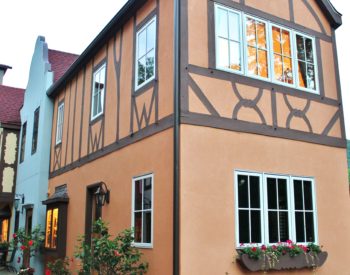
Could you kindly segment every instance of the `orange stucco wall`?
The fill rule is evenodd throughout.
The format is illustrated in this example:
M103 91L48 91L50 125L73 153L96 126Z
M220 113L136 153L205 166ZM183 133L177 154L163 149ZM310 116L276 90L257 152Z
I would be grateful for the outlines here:
M350 244L350 221L348 217L350 210L350 201L346 170L346 149L341 149L301 142L249 134L233 132L196 126L181 125L181 231L181 275L198 274L204 275L223 274L246 274L237 261L232 264L235 254L235 226L234 173L235 169L261 172L314 177L316 193L319 242L329 254L329 258L323 267L317 270L317 274L328 274L348 275L348 255L342 248L342 244ZM308 270L297 274L310 274ZM289 272L280 272L277 274L292 274Z
M102 208L102 218L109 223L111 234L116 234L127 228L131 228L132 186L132 178L143 175L153 173L154 177L153 224L153 249L141 249L144 260L149 262L150 267L148 275L171 274L172 266L172 252L173 226L172 222L173 188L173 160L172 147L173 131L169 129L99 159L50 180L49 185L49 190L52 195L56 186L67 184L69 199L67 223L67 256L72 258L77 242L77 238L85 233L85 211L87 186L102 181L106 183L111 192L110 203Z
M159 73L155 82L158 87L157 112L155 102L152 103L153 87L140 94L133 92L133 82L134 35L134 30L148 16L157 9L157 0L149 0L134 16L124 24L122 38L120 30L114 34L86 64L85 75L83 68L74 76L58 94L55 99L51 153L51 161L50 172L55 171L79 160L95 151L89 143L89 134L91 129L92 139L99 136L102 127L101 141L98 150L130 135L156 122L156 112L159 120L172 114L173 110L172 93L173 74L173 1L159 1L157 24L159 29L157 38L158 44L157 66ZM107 76L105 93L104 126L102 122L94 123L90 128L91 90L91 84L93 72L104 59L107 65L106 72ZM63 133L61 146L55 148L57 109L59 100L64 100L65 104ZM150 116L149 125L144 122L138 128L136 110L132 116L132 98L135 94L135 106L140 117L144 108ZM120 94L119 111L117 107L117 82L115 61L121 62L120 81ZM119 113L119 136L117 141L117 119ZM61 158L58 166L55 157L54 151ZM130 126L130 119L134 120L132 130ZM134 27L134 17L136 17L136 24ZM120 55L120 45L122 49Z

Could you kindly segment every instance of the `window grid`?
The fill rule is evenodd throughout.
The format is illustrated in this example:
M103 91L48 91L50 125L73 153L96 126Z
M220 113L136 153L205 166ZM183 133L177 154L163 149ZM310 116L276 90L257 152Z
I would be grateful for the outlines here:
M106 68L106 64L103 64L93 75L92 99L91 108L91 120L95 119L96 118L103 113L104 105L103 107L104 101L105 88Z
M39 117L40 111L40 107L39 107L35 110L34 115L34 123L33 127L32 144L32 154L36 153L37 149L38 137Z
M296 230L295 213L300 212L304 212L304 225L303 230L306 240L306 224L305 213L311 213L314 215L312 216L313 222L312 231L314 238L314 243L318 243L317 231L316 202L314 186L314 179L307 177L295 177L288 175L284 175L259 173L251 172L239 171L235 171L235 182L236 212L236 243L237 247L241 247L239 232L239 210L244 209L238 206L238 177L243 175L246 176L259 176L260 182L260 194L264 193L263 195L264 199L264 203L262 211L263 215L261 215L261 228L262 242L260 243L255 243L255 245L260 245L263 243L268 244L275 244L269 242L268 209L267 187L266 180L267 177L271 177L277 179L279 178L286 179L287 183L288 214L288 219L289 239L293 240L299 244L306 244L310 241L301 242L297 242L296 237ZM305 181L310 182L311 187L311 191L312 205L313 210L295 210L294 191L294 181L296 180ZM305 199L304 192L303 190L303 204ZM252 243L245 243L246 245Z
M56 145L62 142L63 127L64 117L64 102L62 102L58 107L57 118L56 135Z
M244 57L241 64L245 63L244 69L241 71L234 70L229 68L224 68L218 64L218 56L222 50L216 41L216 68L222 70L230 72L239 73L251 77L285 86L292 87L301 90L317 94L319 94L318 76L315 41L315 38L309 36L294 30L283 27L271 22L260 19L250 15L246 15L242 12L223 6L219 4L215 4L215 17L218 17L218 9L226 9L232 12L239 13L243 19L240 22L240 32L246 35L246 22L248 17L256 21L262 22L266 24L265 32L266 38L267 57L266 65L267 63L266 72L268 73L267 77L260 76L259 74L253 74L249 72L248 49L248 45L246 37L241 38L241 41L243 41L244 45L241 49L240 55ZM275 79L274 68L272 34L272 25L282 29L290 31L292 56L292 69L293 67L292 75L293 83L289 83L281 81ZM314 80L314 87L300 87L297 51L296 40L296 35L304 37L312 41L312 52L314 71L313 70ZM216 19L215 30L215 40L218 40L217 30L218 28ZM255 61L257 58L255 55Z
M22 126L21 144L20 159L20 163L22 163L24 161L25 151L26 138L27 122L25 122Z

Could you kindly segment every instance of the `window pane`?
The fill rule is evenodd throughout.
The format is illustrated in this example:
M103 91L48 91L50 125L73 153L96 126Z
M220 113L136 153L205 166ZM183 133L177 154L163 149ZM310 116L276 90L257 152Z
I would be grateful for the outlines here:
M279 209L287 210L288 208L287 190L287 181L284 179L278 179L278 197Z
M267 51L263 50L258 50L258 59L259 65L258 63L259 71L259 75L266 78L268 77L268 62Z
M260 192L259 177L254 176L250 176L250 208L260 208Z
M146 57L146 80L147 80L154 76L155 60L155 51L153 50L149 52Z
M260 243L262 242L261 237L261 224L260 211L251 211L251 242L256 243Z
M282 42L281 40L283 47L283 55L286 56L291 57L291 53L290 36L290 32L286 30L282 30Z
M143 57L146 53L146 30L145 30L140 33L139 32L138 39L138 56L136 57L140 58Z
M52 211L51 209L47 211L46 220L46 229L45 247L49 248L51 247L51 243L52 227Z
M248 47L248 70L249 74L258 75L257 64L257 52L256 48L252 47Z
M266 41L266 32L265 23L257 21L256 22L257 33L258 41L258 47L261 48L265 49L267 48Z
M134 236L135 242L139 242L139 244L142 240L141 237L142 231L141 233L142 227L142 213L140 212L134 214Z
M142 210L142 180L138 180L136 181L135 182L135 204L134 209L137 210Z
M151 212L144 212L143 215L143 243L151 243L151 229L152 225Z
M52 219L52 237L51 248L56 248L57 246L58 227L58 208L56 208L53 210Z
M306 76L306 63L301 61L299 61L298 64L298 68L299 82L299 86L302 87L306 88L307 83Z
M228 30L227 11L223 9L219 8L217 10L217 35L222 36L220 37L228 38Z
M280 28L274 27L272 27L272 31L273 45L274 53L277 53L282 54L281 39L280 32Z
M252 18L247 18L246 25L246 37L248 45L252 46L256 46L256 31L255 20L251 19Z
M283 81L283 69L282 56L274 54L274 68L275 80L282 81Z
M247 210L239 210L239 242L242 243L250 243L249 232L249 211Z
M268 199L267 197L268 203L268 209L277 209L277 194L276 179L272 178L267 178L267 185Z
M314 224L313 213L307 212L309 213L305 213L306 229L306 241L309 242L315 242L314 229Z
M303 37L299 35L296 35L297 50L298 58L298 59L303 60L305 60L305 56L304 41Z
M295 209L298 210L302 210L304 209L303 202L302 185L302 181L298 180L294 180L294 199Z
M151 209L152 207L152 180L151 178L148 178L144 179L144 197L143 202L144 204L143 209Z
M313 49L313 44L311 39L307 38L305 39L305 43L306 59L307 61L312 63L314 62Z
M138 62L138 85L142 84L146 79L145 80L146 66L146 58L145 57L141 58Z
M295 218L296 236L297 242L305 242L304 225L304 213L302 212L296 212L295 214Z
M278 241L284 242L290 239L289 236L289 223L288 212L279 212L279 224L280 240Z
M239 30L240 22L239 18L240 19L238 14L230 12L229 15L229 29L230 39L236 41L240 41L240 35Z
M147 28L147 51L151 51L150 50L155 48L155 44L156 30L156 24L154 20Z
M240 48L240 44L236 42L230 42L230 69L237 70L241 71L241 63Z
M246 176L239 175L238 178L238 202L239 200L238 205L241 208L247 208L249 207L248 202L248 177Z
M217 57L218 55L217 64L218 62L217 66L220 67L225 68L229 68L229 55L228 40L220 38L219 37L218 42Z
M283 60L283 65L284 69L283 76L283 81L286 83L293 84L293 74L292 63L292 59L287 57L284 57Z
M279 241L278 238L278 228L277 211L270 211L268 212L269 230L269 243L276 243Z
M315 70L313 65L309 64L307 64L307 87L311 89L316 89L315 80Z
M311 181L305 181L303 182L304 186L304 200L305 210L313 210L313 206L312 189L312 185Z

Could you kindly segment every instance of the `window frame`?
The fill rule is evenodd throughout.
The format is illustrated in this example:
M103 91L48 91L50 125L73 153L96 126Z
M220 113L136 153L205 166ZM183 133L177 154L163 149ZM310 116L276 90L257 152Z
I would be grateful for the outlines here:
M64 101L63 101L58 104L57 112L56 127L56 133L55 144L58 145L62 143L63 132L64 118L64 112L65 106ZM62 113L61 118L62 118L60 122L60 113ZM58 133L60 129L60 138L58 134Z
M32 145L31 152L32 155L36 153L37 152L37 148L39 136L39 130L40 112L40 106L36 108L34 112L33 123L32 141ZM36 117L37 115L37 119L36 121Z
M57 205L53 205L51 206L46 208L45 217L45 233L44 248L48 250L55 251L58 249L59 245L59 241L60 225L60 207ZM51 211L51 223L50 221L51 226L51 230L50 237L51 241L52 242L53 232L53 220L54 210L57 209L57 226L56 247L52 247L52 243L51 244L50 247L48 247L46 246L47 234L47 225L48 225L47 221L47 217L48 211Z
M19 162L22 163L24 162L25 156L25 152L27 131L27 121L26 121L22 124L21 133L21 144L20 153Z
M252 244L246 243L242 245L247 246L255 246L264 244L267 245L273 245L277 243L269 243L268 209L267 186L266 180L268 177L286 179L287 181L288 215L289 221L288 225L289 229L289 239L298 244L306 245L310 242L297 242L296 239L295 208L294 201L294 180L309 181L311 182L312 189L313 209L314 235L314 243L319 244L318 231L318 216L316 195L315 180L313 177L303 176L296 176L284 174L258 172L243 170L234 170L234 195L235 203L234 201L235 211L234 209L235 217L235 228L236 248L238 249L242 247L239 237L239 223L238 190L238 175L249 176L256 176L260 178L260 199L263 205L261 212L261 229L262 243L256 243ZM261 197L261 196L263 196L263 201Z
M91 114L90 121L93 121L104 114L105 104L106 85L107 79L107 62L103 61L101 64L96 67L93 73L92 78L91 97L91 108L90 110ZM95 90L95 86L94 84L96 75L98 75L103 69L105 75L103 81L104 86L103 89L99 89L100 95L99 97L101 102L101 111L95 114L93 113L94 109L94 105L95 101L94 100Z
M135 36L135 62L134 66L135 70L134 79L134 85L135 87L134 92L136 92L141 88L154 80L155 80L156 76L157 68L157 44L158 32L157 19L157 15L155 15L146 22L145 22L143 26L136 31ZM143 32L144 31L146 31L146 51L145 55L153 50L154 52L154 63L153 76L146 80L142 83L139 86L138 81L138 62L139 58L138 54L139 50L139 34ZM154 48L151 50L147 51L147 31L146 29L154 22L155 26Z
M308 92L313 94L320 95L320 81L319 70L317 60L317 53L320 49L316 48L316 38L310 35L275 22L268 19L262 18L253 14L247 13L244 12L223 4L215 3L214 6L214 30L215 58L214 56L215 64L215 68L218 70L236 74L251 78L256 79L275 84L292 88L299 91ZM220 8L240 15L240 29L241 47L241 53L243 70L241 71L225 68L218 66L218 52L219 50L217 40L218 40L217 31L217 10ZM248 69L248 57L246 33L246 27L247 17L266 23L265 28L267 40L267 59L268 78L253 74L249 74ZM274 26L289 31L291 38L291 43L293 74L294 83L290 84L285 82L275 80L273 52L273 46L272 27ZM298 61L296 49L296 35L299 35L308 38L312 40L313 52L315 71L315 81L316 89L299 87L298 69L297 65Z
M154 175L155 174L151 173L150 174L146 174L141 176L133 177L132 182L132 197L131 202L132 206L131 217L131 227L135 229L135 220L134 216L135 212L135 182L139 180L143 180L149 178L151 178L152 188L152 193L151 191L152 199L152 205L150 211L149 209L145 210L143 209L138 211L142 212L140 213L151 211L151 241L150 243L138 242L133 241L133 246L140 248L149 248L149 249L153 248L154 238ZM143 227L143 214L142 216L142 229ZM142 203L143 201L143 195L142 197Z

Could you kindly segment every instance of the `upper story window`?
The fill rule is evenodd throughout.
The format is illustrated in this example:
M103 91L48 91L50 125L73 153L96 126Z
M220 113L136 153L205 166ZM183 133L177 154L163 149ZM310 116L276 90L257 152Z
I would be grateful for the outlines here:
M243 172L235 172L235 179L236 207L236 220L237 228L236 235L237 245L254 243L259 244L273 244L290 240L299 243L317 242L316 217L316 210L314 184L313 179L288 176L266 174Z
M135 91L139 88L149 82L155 78L155 71L156 63L155 65L156 53L156 17L154 17L139 30L136 35L136 50L135 87Z
M105 84L106 80L106 65L105 63L101 66L94 72L93 77L92 99L91 110L91 120L95 119L97 117L103 113L104 109Z
M144 247L152 247L153 219L153 175L141 176L143 177L134 178L132 184L133 184L132 217L132 226L135 230L134 235L134 241L137 246Z
M59 104L58 109L57 115L56 132L56 145L61 143L62 141L63 128L64 116L64 102L63 102Z
M21 144L20 155L20 163L24 161L25 150L26 138L27 122L25 122L22 126Z
M316 57L315 42L314 38L296 31L250 15L216 4L215 7L216 66L218 69L241 74L255 78L280 84L315 93L318 93L318 85Z
M40 111L40 107L39 107L35 110L34 115L33 131L32 140L32 154L36 153L37 149L38 137L39 117Z

